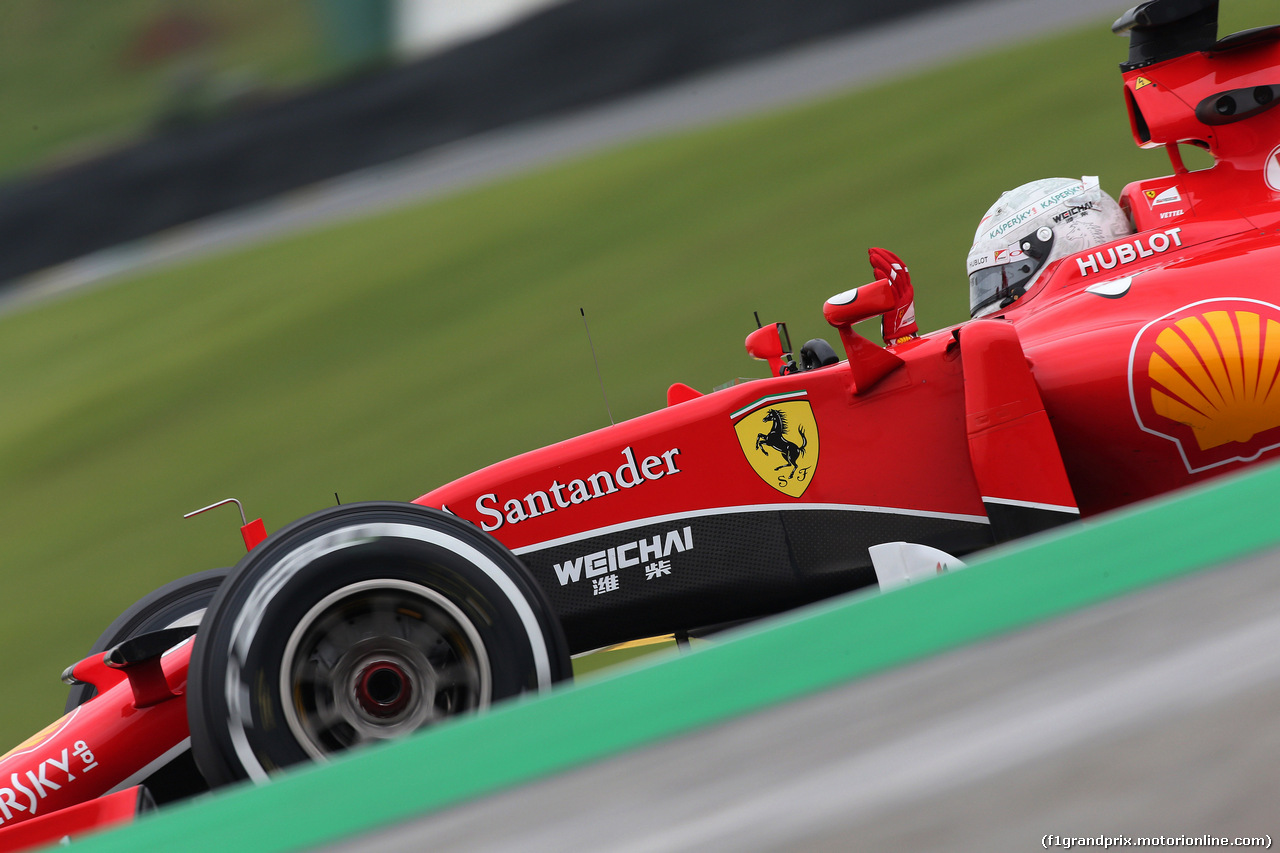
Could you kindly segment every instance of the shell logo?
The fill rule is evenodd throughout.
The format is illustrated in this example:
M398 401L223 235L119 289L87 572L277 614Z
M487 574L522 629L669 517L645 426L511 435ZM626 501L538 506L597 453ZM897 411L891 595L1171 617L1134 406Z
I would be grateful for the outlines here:
M1181 308L1145 326L1136 337L1130 355L1130 395L1135 417L1141 429L1176 443L1188 471L1193 473L1235 461L1250 461L1280 446L1280 307L1255 300L1236 298L1203 301Z

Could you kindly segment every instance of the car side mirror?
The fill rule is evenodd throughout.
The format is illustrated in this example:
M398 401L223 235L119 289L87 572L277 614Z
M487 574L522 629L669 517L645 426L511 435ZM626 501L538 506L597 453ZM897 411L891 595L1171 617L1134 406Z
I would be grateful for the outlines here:
M794 361L788 332L785 323L774 323L762 327L749 334L745 341L747 353L754 358L767 361L772 376L780 376L794 371Z
M886 278L833 296L823 305L823 315L838 331L845 349L852 378L852 393L861 394L903 363L899 357L876 345L853 330L853 324L880 316L894 308L895 299L890 282Z

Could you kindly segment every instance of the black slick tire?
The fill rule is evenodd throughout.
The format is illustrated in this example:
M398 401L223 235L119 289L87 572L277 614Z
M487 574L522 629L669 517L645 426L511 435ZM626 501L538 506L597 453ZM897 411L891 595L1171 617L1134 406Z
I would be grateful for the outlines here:
M477 711L504 698L548 688L572 674L566 642L549 603L522 563L494 538L447 513L408 503L348 504L315 513L277 532L243 559L212 601L193 649L187 701L193 753L204 776L215 786L245 779L264 780L278 770L307 760L321 760L352 746L401 736L450 716Z

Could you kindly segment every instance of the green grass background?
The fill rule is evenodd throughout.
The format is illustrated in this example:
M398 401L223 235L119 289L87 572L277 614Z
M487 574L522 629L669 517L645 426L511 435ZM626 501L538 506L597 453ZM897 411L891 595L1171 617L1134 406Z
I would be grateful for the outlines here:
M963 261L977 220L1000 192L1041 176L1099 174L1113 195L1128 181L1168 172L1165 156L1133 148L1116 70L1126 44L1097 25L852 94L713 129L635 144L433 203L122 281L0 319L0 752L57 716L66 694L57 677L122 609L153 588L183 574L236 561L242 552L232 508L184 522L182 512L234 495L273 529L334 500L409 499L487 463L607 424L578 309L585 306L615 417L630 418L663 405L666 385L681 380L704 390L733 376L765 374L741 349L753 318L789 321L794 342L832 334L819 310L831 294L869 280L865 247L881 244L899 252L911 266L922 328L937 328L968 316ZM1268 4L1255 0L1225 7L1223 32L1268 22Z

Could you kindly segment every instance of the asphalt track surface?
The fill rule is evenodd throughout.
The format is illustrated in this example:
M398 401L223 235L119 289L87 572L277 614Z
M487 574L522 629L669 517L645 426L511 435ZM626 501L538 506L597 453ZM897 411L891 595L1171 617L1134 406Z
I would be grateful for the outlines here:
M1062 28L1093 23L1101 28L1124 12L1133 0L975 0L781 53L773 57L692 78L680 84L575 113L497 131L290 193L264 204L202 220L141 241L105 250L13 282L0 291L0 314L92 285L100 285L137 271L154 269L439 197L623 143L709 125L828 96ZM1123 44L1117 37L1117 56L1123 56Z
M1275 550L802 700L328 848L333 853L373 853L429 847L475 851L609 850L624 853L668 851L901 850L924 851L1041 849L1045 837L1264 837L1280 842L1280 727L1280 550Z

